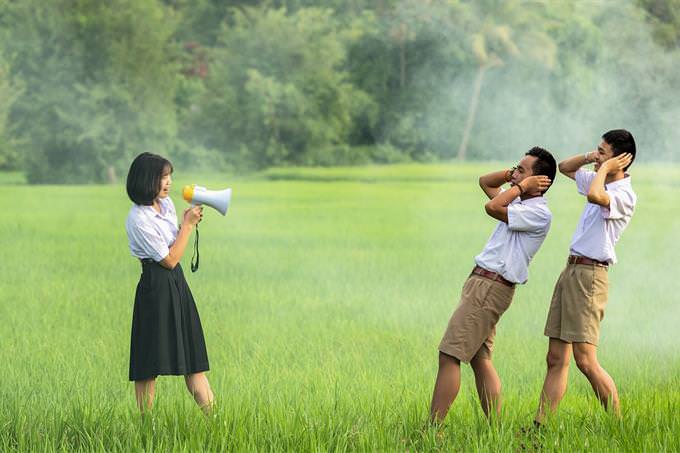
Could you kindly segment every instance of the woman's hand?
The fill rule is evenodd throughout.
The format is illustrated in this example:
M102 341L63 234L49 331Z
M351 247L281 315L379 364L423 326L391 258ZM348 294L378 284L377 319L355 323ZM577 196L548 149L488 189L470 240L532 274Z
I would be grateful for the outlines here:
M203 207L200 205L198 205L185 209L183 216L183 224L194 226L198 224L202 220L203 212Z

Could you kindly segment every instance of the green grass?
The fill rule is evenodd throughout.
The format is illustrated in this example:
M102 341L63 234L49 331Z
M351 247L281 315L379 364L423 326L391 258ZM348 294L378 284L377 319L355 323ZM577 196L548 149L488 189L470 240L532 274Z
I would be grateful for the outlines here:
M501 423L488 426L479 407L469 366L463 368L463 386L441 433L425 425L437 364L437 346L465 279L495 224L485 214L476 176L498 165L454 165L272 170L257 178L230 180L218 174L185 176L176 168L173 196L179 212L185 205L180 196L181 185L195 182L211 188L233 186L233 202L227 218L208 210L201 226L201 270L191 275L188 252L182 262L202 317L211 365L209 377L219 403L214 419L204 419L177 377L160 377L153 417L142 421L136 411L132 385L127 378L132 303L140 266L128 253L124 222L130 205L123 186L55 186L3 185L3 212L0 218L0 320L0 451L45 451L222 451L515 451L540 445L546 451L677 451L680 447L680 356L676 331L680 316L677 293L680 217L673 204L680 196L680 167L633 167L634 185L640 199L636 215L617 248L620 261L610 272L610 293L599 353L600 361L618 383L623 411L622 421L615 420L601 410L586 380L572 364L569 389L558 412L536 439L516 435L522 426L530 425L542 383L547 342L542 331L553 285L564 264L582 205L571 182L560 177L548 197L554 215L552 230L530 268L529 284L517 290L514 302L499 324L494 361L503 382L505 405Z

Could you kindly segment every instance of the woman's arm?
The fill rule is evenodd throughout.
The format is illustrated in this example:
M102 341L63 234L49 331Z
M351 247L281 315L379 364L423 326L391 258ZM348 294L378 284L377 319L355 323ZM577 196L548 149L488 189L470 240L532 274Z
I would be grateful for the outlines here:
M172 270L179 262L184 253L193 229L202 218L202 206L195 206L185 210L182 224L174 243L169 249L169 254L158 263L168 269Z

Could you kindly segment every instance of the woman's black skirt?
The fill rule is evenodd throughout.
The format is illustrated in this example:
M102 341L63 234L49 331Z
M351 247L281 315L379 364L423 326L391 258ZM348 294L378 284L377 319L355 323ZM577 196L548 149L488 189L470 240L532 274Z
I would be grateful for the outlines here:
M209 365L202 327L196 306L180 265L170 270L149 259L144 259L142 263L142 274L136 290L132 325L129 378L131 381L144 380L160 375L185 375L209 370Z

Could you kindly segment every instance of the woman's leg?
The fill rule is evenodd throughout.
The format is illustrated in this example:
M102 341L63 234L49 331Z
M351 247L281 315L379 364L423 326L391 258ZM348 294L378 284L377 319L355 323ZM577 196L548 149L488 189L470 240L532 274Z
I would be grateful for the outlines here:
M151 379L135 381L135 394L138 408L142 414L148 410L152 409L154 400L155 392L155 377L149 378Z
M212 409L214 402L214 396L204 371L199 373L190 374L185 376L185 380L187 388L194 398L196 402L206 415L208 415Z

